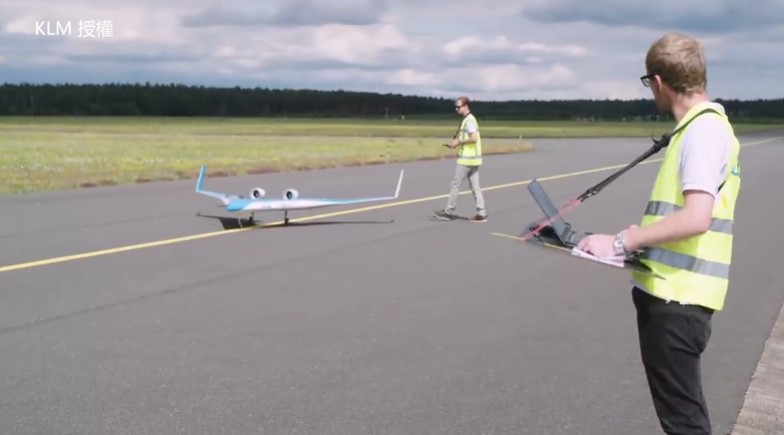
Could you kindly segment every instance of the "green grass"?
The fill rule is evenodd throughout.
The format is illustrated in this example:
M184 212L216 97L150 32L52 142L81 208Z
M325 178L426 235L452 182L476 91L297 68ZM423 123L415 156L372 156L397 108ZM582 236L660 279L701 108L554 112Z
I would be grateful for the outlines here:
M340 119L158 118L0 117L0 193L17 193L195 177L202 163L208 164L209 175L256 173L441 158L453 155L455 151L439 146L454 134L459 120L368 120ZM604 123L485 121L480 120L485 154L533 151L534 147L529 139L539 137L603 137L607 136L642 137L657 136L673 127L670 123ZM738 125L738 132L759 131L782 127L769 125Z
M404 121L397 119L365 119L261 118L211 118L85 117L0 117L0 133L10 129L14 131L73 133L77 132L147 134L226 135L322 136L361 137L451 137L460 122L456 119L436 119L420 120L409 117ZM479 118L483 137L492 138L598 137L639 137L662 134L674 126L671 122L605 122L577 121L492 121ZM738 134L784 127L784 121L780 124L736 124Z

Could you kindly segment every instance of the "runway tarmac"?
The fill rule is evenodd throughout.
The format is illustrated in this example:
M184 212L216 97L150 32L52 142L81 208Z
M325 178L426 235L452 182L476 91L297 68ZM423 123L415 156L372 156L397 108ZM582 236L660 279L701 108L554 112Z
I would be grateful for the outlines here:
M481 176L490 217L486 224L432 221L429 213L445 204L455 161L447 160L229 178L207 178L207 189L245 194L257 185L276 197L292 186L303 196L353 197L393 194L400 168L406 168L400 200L361 209L339 207L290 214L292 225L233 230L234 221L211 199L194 193L195 180L0 197L0 433L421 434L660 434L640 362L628 273L494 236L494 232L517 234L542 215L526 190L526 181L538 177L556 203L564 203L649 148L649 139L536 140L534 153L486 157ZM780 224L780 162L784 161L783 133L742 136L742 187L735 223L735 254L726 309L714 316L712 337L704 355L703 376L715 434L728 433L738 417L748 386L783 303L784 274L778 249L784 242ZM663 152L630 171L569 215L568 219L577 229L613 233L639 220ZM467 216L473 212L473 198L465 191L457 211ZM274 224L283 218L280 212L256 216Z

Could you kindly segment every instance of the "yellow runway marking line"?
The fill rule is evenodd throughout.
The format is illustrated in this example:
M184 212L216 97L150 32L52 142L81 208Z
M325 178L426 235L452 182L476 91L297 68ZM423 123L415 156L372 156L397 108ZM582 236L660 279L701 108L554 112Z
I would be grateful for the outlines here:
M25 269L102 256L180 243L268 227L284 225L282 220L261 225L228 230L215 231L131 245L70 255L0 266L0 273ZM364 207L289 219L290 222L303 222L382 209L408 205L447 198L449 194L442 194L372 206ZM610 166L543 177L537 180L541 181L547 181L573 177L623 168L627 164L619 164ZM484 192L525 185L531 183L532 179L491 186L480 189ZM748 147L770 142L784 137L776 137L742 145ZM661 161L662 158L642 161L639 165L649 164ZM470 190L464 190L459 195L470 194Z
M494 232L490 234L492 235L507 238L515 240L522 241L522 238L511 234L501 233Z
M514 240L518 241L522 243L525 243L521 237L510 234L494 232L490 234L496 236L497 236ZM540 242L536 244L543 245L543 247L561 250L562 251L571 253L571 250L562 246L555 245L550 243L542 243Z

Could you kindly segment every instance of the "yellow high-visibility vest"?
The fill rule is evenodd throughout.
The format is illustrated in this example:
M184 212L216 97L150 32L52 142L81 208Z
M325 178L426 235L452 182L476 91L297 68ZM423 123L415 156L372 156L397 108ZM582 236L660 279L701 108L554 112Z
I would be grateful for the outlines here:
M459 145L458 152L458 158L457 163L462 165L471 166L477 166L482 164L482 148L481 137L476 119L473 114L470 113L462 119L459 133L458 140L466 140L471 136L466 130L466 125L469 120L473 122L477 129L477 142L464 144Z
M720 118L733 137L731 153L728 164L728 174L716 197L710 229L706 232L680 241L662 244L644 249L640 260L665 279L632 271L633 278L652 294L663 299L704 306L718 311L723 309L728 286L733 244L732 228L737 200L740 188L739 143L725 114L709 113L701 116L712 116ZM641 226L651 225L684 206L679 170L680 150L687 127L673 136L666 151L641 222ZM677 127L688 122L704 108L704 103L689 110Z

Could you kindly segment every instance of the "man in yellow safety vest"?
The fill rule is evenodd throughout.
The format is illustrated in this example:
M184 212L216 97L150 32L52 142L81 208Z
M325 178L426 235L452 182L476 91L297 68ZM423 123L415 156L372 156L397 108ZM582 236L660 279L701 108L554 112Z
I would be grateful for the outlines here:
M653 43L645 58L646 74L640 78L644 85L650 87L659 110L672 115L678 125L666 150L639 227L634 225L615 235L589 235L577 247L600 257L640 251L640 259L662 278L634 272L632 296L637 313L637 324L641 356L655 410L664 431L669 434L711 434L711 425L708 409L703 393L700 371L700 358L711 335L711 319L714 312L723 309L727 289L733 242L732 225L740 187L739 144L722 106L710 100L706 92L707 73L703 49L698 41L680 33L668 33Z
M445 209L433 211L434 216L439 219L446 220L451 220L455 218L454 212L457 206L457 199L463 180L467 178L474 197L476 208L476 214L468 220L472 222L487 222L487 215L484 198L480 187L479 174L479 169L482 164L482 142L476 118L470 111L470 102L467 97L461 96L455 100L455 109L458 115L463 117L458 131L454 138L446 145L450 148L459 148L457 162L451 186L450 193Z

